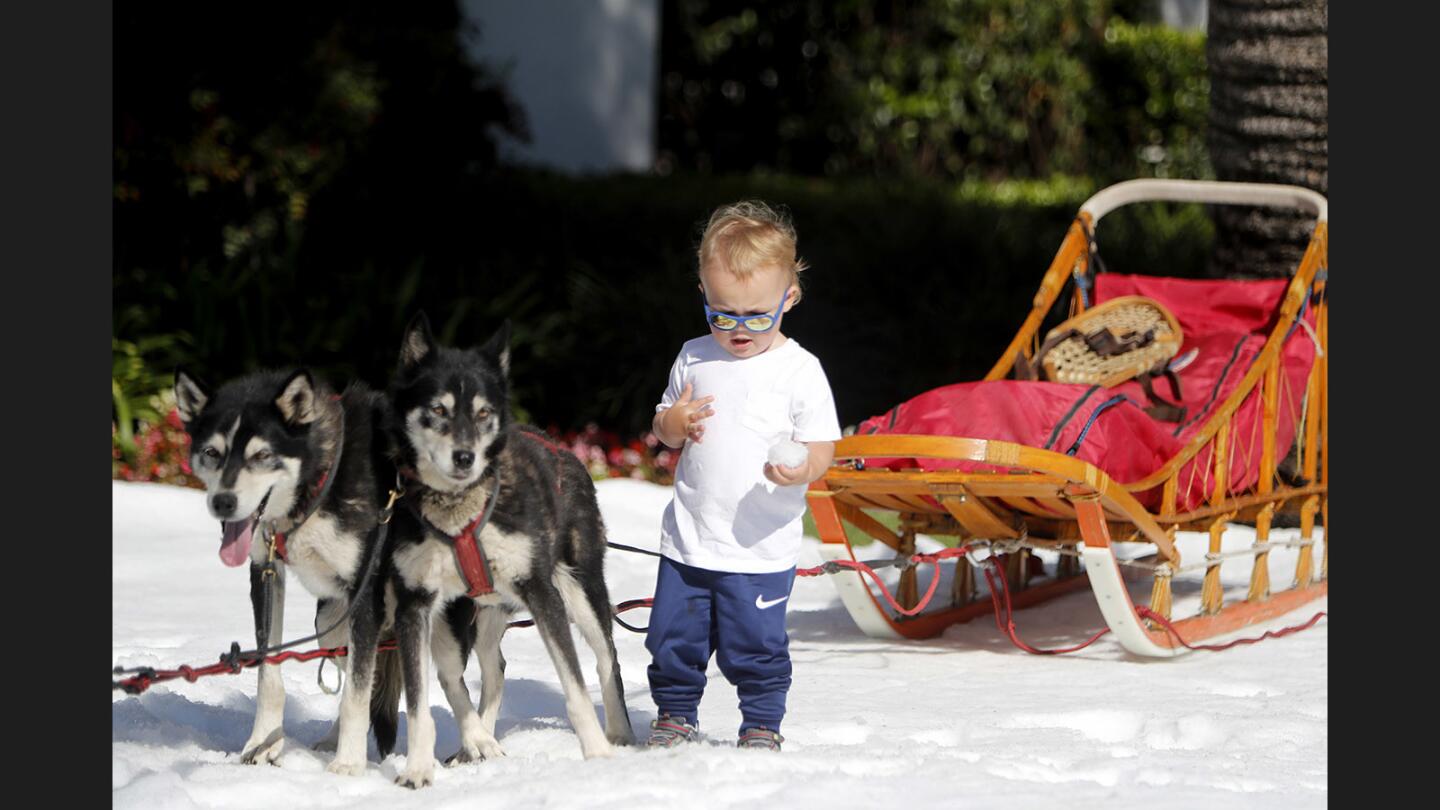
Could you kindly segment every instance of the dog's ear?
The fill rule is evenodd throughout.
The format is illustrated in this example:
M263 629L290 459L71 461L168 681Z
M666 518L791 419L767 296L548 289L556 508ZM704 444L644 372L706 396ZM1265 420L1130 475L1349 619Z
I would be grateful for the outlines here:
M405 330L400 353L401 368L410 368L416 365L433 351L434 341L429 322L424 312L420 310L414 317Z
M193 422L209 400L209 395L207 387L178 367L175 372L175 382L174 389L177 411L183 423L187 425Z
M497 361L503 374L507 376L509 372L510 350L509 346L512 327L511 321L507 318L493 335L486 342L479 350L484 354L494 357Z
M309 372L303 369L294 373L287 379L275 401L276 406L288 424L297 425L309 424L320 416L320 409L317 394L313 380Z

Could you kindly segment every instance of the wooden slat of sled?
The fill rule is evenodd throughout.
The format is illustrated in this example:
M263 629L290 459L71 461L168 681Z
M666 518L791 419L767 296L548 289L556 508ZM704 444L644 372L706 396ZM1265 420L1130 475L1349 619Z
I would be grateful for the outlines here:
M930 487L922 477L888 479L871 476L867 477L827 478L827 482L834 488L841 491L864 493L871 492L879 492L889 494L901 493L910 494L930 494Z
M915 511L913 506L895 495L876 492L865 493L865 497L874 503L879 508L888 509L899 512Z
M900 536L877 519L854 507L842 502L836 505L837 511L842 518L869 536L894 549L898 550L901 542Z
M977 497L960 494L939 493L935 497L945 508L965 529L970 535L990 539L1011 538L1018 537L1018 531Z
M917 495L895 493L891 495L898 501L907 505L907 511L922 513L933 513L944 514L944 509L934 504Z
M954 483L961 483L969 491L977 495L988 497L995 496L1008 496L1031 497L1055 496L1068 482L1058 477L1041 475L991 475L973 474L962 480ZM941 484L950 482L936 474L932 474L932 484Z
M1005 504L1010 509L1024 514L1047 517L1054 516L1050 512L1037 504L1032 499L1019 496L999 496L998 500Z
M922 472L893 473L888 471L872 472L837 471L827 476L827 482L847 495L852 493L865 496L865 508L880 504L879 500L868 497L877 493L909 504L911 511L943 513L941 508L923 501L912 500L913 496L949 489L999 501L1009 508L1037 516L1073 518L1075 514L1066 501L1055 497L1066 482L1058 477L1038 475L971 474L947 472L926 473Z
M835 488L914 492L927 492L935 484L956 484L971 487L984 494L1016 494L1021 495L1044 494L1054 495L1068 483L1064 478L1037 473L1019 474L970 473L952 470L925 471L919 470L893 471L881 469L853 470L841 467L832 469L826 473L827 483Z
M837 495L837 500L841 503L847 504L859 509L878 509L895 511L893 506L876 500L873 493L863 493L846 490Z
M1060 516L1073 520L1076 519L1076 513L1072 505L1067 501L1063 499L1050 497L1052 498L1035 498L1036 502L1041 506Z

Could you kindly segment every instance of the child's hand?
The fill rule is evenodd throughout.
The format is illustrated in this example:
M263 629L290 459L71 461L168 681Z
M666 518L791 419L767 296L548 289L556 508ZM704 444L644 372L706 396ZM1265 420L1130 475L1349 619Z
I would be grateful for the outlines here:
M833 461L835 443L831 441L813 441L802 443L807 452L803 461L795 466L788 466L771 461L765 464L763 472L766 479L779 486L789 486L806 485L824 476ZM782 445L790 443L782 443L771 449L770 457L778 461L795 460Z
M702 442L704 430L703 420L714 414L714 410L708 404L714 400L713 394L699 399L692 400L693 383L687 382L679 398L670 410L676 414L671 419L679 419L686 438L697 443Z
M814 478L810 474L810 464L808 458L807 461L797 466L783 466L770 463L766 463L764 467L764 475L770 481L780 486L789 486L807 484Z

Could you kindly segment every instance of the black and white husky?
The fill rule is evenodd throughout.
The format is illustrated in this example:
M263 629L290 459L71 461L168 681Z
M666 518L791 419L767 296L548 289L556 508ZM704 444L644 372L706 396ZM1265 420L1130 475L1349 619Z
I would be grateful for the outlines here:
M259 372L231 381L212 393L184 371L177 372L175 388L178 411L191 439L190 463L195 475L206 485L209 512L223 523L219 557L229 566L250 562L250 590L259 647L281 643L286 569L293 570L307 590L318 598L316 632L336 624L352 601L357 604L346 620L319 640L324 647L349 645L339 719L319 747L337 747L329 771L348 774L363 772L366 759L366 729L372 722L382 758L394 748L401 681L395 654L384 654L376 671L376 648L384 622L385 548L376 548L379 517L393 472L388 456L384 395L355 384L338 397L306 371ZM278 665L261 664L254 726L240 758L247 763L274 762L283 748L284 691ZM272 537L283 537L284 555L273 567L272 584L264 576ZM380 568L359 593L365 568L376 553ZM273 588L268 626L263 619L267 588Z
M408 713L408 762L397 782L414 788L431 783L435 732L426 697L427 675L423 641L429 638L442 687L460 727L461 747L453 762L504 755L494 735L505 666L499 643L515 606L527 608L559 675L569 717L586 758L610 755L614 744L629 744L633 739L612 632L612 609L603 574L605 533L592 481L581 462L531 429L511 425L508 397L508 323L480 349L463 350L437 345L422 313L407 328L390 394L393 441L401 470L412 479L392 524L396 635L400 644ZM491 505L490 519L477 531L478 542L488 562L495 593L470 599L452 542ZM568 624L573 620L596 656L605 712L603 732L587 692ZM480 663L483 682L478 713L462 680L465 662L472 644Z

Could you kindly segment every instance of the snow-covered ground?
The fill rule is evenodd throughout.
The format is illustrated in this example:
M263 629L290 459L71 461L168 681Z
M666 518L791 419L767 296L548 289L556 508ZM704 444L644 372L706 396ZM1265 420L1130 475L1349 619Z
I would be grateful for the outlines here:
M1110 636L1076 654L1048 657L1028 655L1009 644L988 617L948 629L941 638L922 642L886 642L865 638L847 617L829 580L798 579L788 613L795 672L780 755L733 748L739 718L734 691L713 664L700 715L703 743L674 750L620 749L612 759L584 761L568 724L556 675L533 629L512 629L503 640L508 679L496 734L508 755L503 759L437 770L434 786L415 793L392 785L406 753L403 708L398 752L368 768L362 777L336 777L324 771L331 755L308 749L327 732L339 703L316 684L317 663L285 664L287 746L276 767L240 765L237 753L249 735L257 692L254 672L166 682L137 697L115 692L112 705L112 806L119 808L381 807L592 808L685 807L1018 807L1315 808L1327 804L1327 621L1294 635L1218 653L1198 652L1170 661L1129 657ZM225 568L217 558L218 530L197 491L120 481L113 485L113 658L116 665L210 664L235 639L250 647L253 635L246 569ZM669 490L639 481L609 480L597 485L611 541L654 549ZM1015 615L1022 639L1041 648L1076 644L1103 625L1092 595L1086 588ZM643 637L617 628L616 635L632 723L642 737L655 713L646 685ZM606 576L615 601L652 594L655 559L612 550ZM286 604L286 638L312 633L314 602L292 577ZM458 734L440 689L429 690L442 759L458 749ZM1228 594L1243 596L1249 565L1243 558L1222 567ZM1327 606L1323 600L1242 635L1299 623ZM1288 587L1296 556L1272 552L1274 586ZM1178 544L1188 560L1203 555L1204 536L1181 533ZM1177 615L1183 615L1199 584L1176 581ZM589 649L576 638L597 711L600 704ZM1254 538L1236 526L1226 545L1244 546ZM816 541L808 541L800 565L817 564ZM479 666L471 661L466 680L478 698ZM625 617L643 625L648 614L634 610Z

